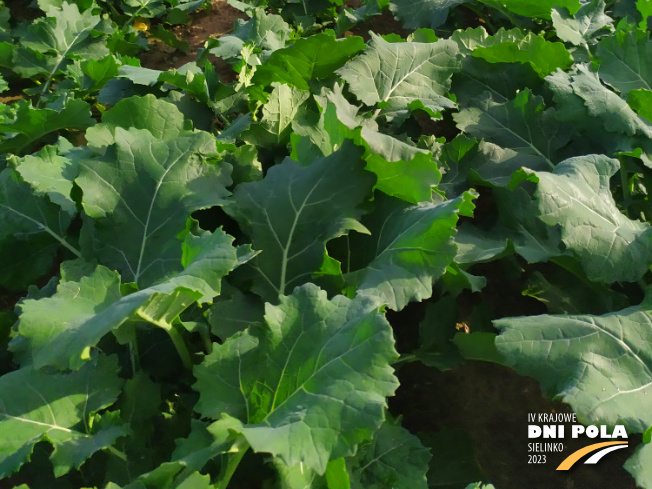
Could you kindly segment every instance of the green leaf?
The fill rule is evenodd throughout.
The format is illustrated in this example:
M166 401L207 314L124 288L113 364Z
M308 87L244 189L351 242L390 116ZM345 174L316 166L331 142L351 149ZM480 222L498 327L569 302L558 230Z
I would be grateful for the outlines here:
M537 271L529 277L523 295L535 298L545 304L549 314L580 314L585 313L600 314L626 307L629 303L624 296L600 285L581 278L559 267L559 269L543 274Z
M466 56L462 64L462 71L454 76L452 92L456 96L458 104L462 107L469 107L474 105L474 99L484 92L489 90L495 102L507 103L515 98L518 93L526 88L535 89L542 84L541 80L529 64L511 63L490 63L480 58Z
M79 368L88 358L88 350L99 342L101 338L128 320L137 316L168 331L172 328L172 323L184 309L196 301L200 303L210 302L220 291L221 279L236 267L251 258L251 254L247 248L235 248L230 245L234 239L218 229L213 234L207 233L199 237L190 235L186 237L186 250L185 270L157 285L122 297L120 290L120 278L118 274L101 266L97 267L91 275L68 281L62 280L53 297L37 300L27 300L23 302L18 332L28 343L35 368L53 364L64 368ZM13 350L22 344L14 340Z
M600 62L598 73L602 80L615 87L626 97L630 90L639 89L652 90L652 42L649 38L648 34L637 30L626 32L619 30L614 35L606 37L600 41L597 47L596 56Z
M95 413L113 404L119 395L123 381L118 376L118 366L116 357L100 357L90 362L81 370L66 374L47 374L26 368L8 373L0 377L0 435L3 441L0 451L0 477L7 477L28 460L35 444L44 439L55 447L50 457L54 468L55 476L59 477L78 467L95 452L110 446L118 438L127 433L124 427L116 424L104 427L91 425Z
M125 129L133 128L148 130L155 138L166 140L172 139L189 134L184 125L184 117L177 107L150 94L143 97L134 96L120 101L102 115L102 123L95 126L87 131L87 137L90 146L103 152L107 146L116 142L115 131L117 127Z
M0 140L0 153L8 153L21 154L28 151L31 145L35 143L48 134L64 129L76 129L83 130L93 125L95 121L90 117L91 112L88 103L77 99L69 99L64 101L59 111L52 108L37 109L32 107L30 103L24 100L17 102L13 121L0 120L0 130L6 134Z
M192 419L191 431L187 438L176 439L176 447L169 462L165 462L150 472L140 475L133 483L128 485L124 489L142 489L146 488L167 489L178 489L185 479L201 469L211 460L229 451L234 441L235 436L232 431L238 429L242 426L239 420L227 416L209 425Z
M241 19L237 20L232 34L221 36L217 41L217 46L213 47L209 44L208 48L211 54L230 62L236 62L240 60L242 50L245 44L253 46L254 55L247 60L250 64L255 65L265 62L274 51L285 48L286 43L292 32L290 26L278 15L268 14L261 8L255 8L252 13L249 20L245 21Z
M349 476L346 467L346 463L344 458L337 458L339 459L332 460L328 463L325 474L328 489L350 489L351 487Z
M81 13L75 3L62 2L61 7L49 7L45 9L46 17L30 22L24 32L20 32L21 41L14 57L14 71L26 77L38 75L47 75L47 80L42 93L46 93L50 80L68 64L73 59L82 59L101 58L109 54L106 44L106 34L110 34L113 30L108 21L92 13L92 8Z
M647 488L652 486L652 473L650 461L652 460L652 444L644 444L646 445L639 446L633 456L630 457L625 463L624 467L635 479L638 487Z
M530 263L545 262L564 253L561 249L561 239L560 232L557 226L549 226L539 219L540 212L537 208L537 203L533 201L530 195L523 187L512 189L494 189L493 193L496 200L500 224L493 229L490 235L498 241L508 239L514 244L515 251ZM477 246L482 247L481 241Z
M510 11L522 16L540 19L551 19L551 13L554 7L564 7L573 15L579 10L582 4L579 0L497 0L497 3L501 4ZM479 0L483 3L491 4L496 0Z
M399 123L409 115L411 102L420 101L423 107L434 115L441 110L454 107L455 103L445 96L450 88L452 75L461 69L459 50L455 42L447 40L429 44L412 42L398 43L389 43L379 36L372 33L372 42L370 47L360 56L337 71L348 84L350 91L369 107L381 104L378 111L386 116L388 120Z
M84 76L78 81L82 89L90 91L98 90L105 86L110 80L118 76L121 63L116 57L110 55L103 58L85 60L79 64L80 69Z
M322 109L318 123L305 127L293 121L293 128L297 133L307 135L325 154L340 146L345 138L350 138L358 145L365 148L364 158L367 162L366 169L377 175L377 181L374 188L412 203L430 200L433 187L439 183L441 174L437 164L428 151L378 131L376 124L357 115L358 108L350 104L344 97L341 86L336 84L333 90L325 92L325 100L317 96L318 102Z
M177 236L184 231L188 217L193 211L227 203L224 199L228 193L225 188L230 182L230 165L205 161L216 154L215 138L204 132L197 132L167 140L157 140L148 130L114 127L116 142L108 148L105 154L79 160L79 175L74 182L83 190L82 205L87 216L82 231L91 241L83 251L96 257L104 264L120 271L124 280L147 286L178 269L181 250Z
M185 41L178 39L176 35L172 32L164 28L161 24L157 24L156 27L150 30L150 36L160 40L177 50L185 54L188 54L190 50L190 45Z
M581 422L585 424L624 424L629 432L643 432L652 422L652 413L649 409L648 393L652 392L652 351L649 346L652 342L652 318L645 308L637 306L599 316L582 315L556 316L544 315L502 319L494 321L494 325L502 331L496 342L499 351L520 374L535 377L550 395L561 398L572 407Z
M457 248L456 263L461 264L473 264L492 261L500 255L504 254L508 247L508 240L505 235L486 233L470 223L462 223L459 227L455 237L455 241Z
M454 258L456 253L453 237L459 214L470 215L473 208L472 201L477 194L466 191L461 197L441 203L422 203L413 207L391 198L377 198L378 203L375 211L362 222L371 232L371 236L353 235L350 246L351 262L357 271L345 276L351 285L356 286L359 295L373 298L379 304L385 304L392 310L401 310L411 301L419 301L431 297L433 280L440 277Z
M210 475L203 475L198 472L194 472L186 479L178 485L177 484L177 489L213 489L216 487L210 484L211 479Z
M353 301L339 295L328 301L326 294L313 285L308 284L295 290L291 296L281 296L279 306L266 305L266 327L247 330L228 339L221 345L214 344L214 351L193 371L198 380L194 387L201 394L195 409L204 417L218 418L225 413L239 418L245 423L240 431L255 451L271 453L289 466L301 464L323 475L329 460L354 454L357 444L371 437L383 420L386 403L385 397L392 395L398 384L389 365L398 357L394 348L391 327L373 304L363 298Z
M76 166L72 160L64 156L73 147L64 139L60 139L59 144L44 147L37 153L13 161L16 170L24 180L31 185L35 193L40 195L47 194L51 201L61 207L63 211L72 216L76 214L77 210L75 202L71 199L70 194L73 187L73 181L77 171Z
M133 17L137 16L151 18L156 17L165 13L166 7L164 4L163 0L123 0L123 8L126 13Z
M644 432L642 442L645 443L652 443L652 426L651 426Z
M489 46L479 46L473 50L473 56L481 58L491 63L528 63L542 78L558 69L568 69L573 63L573 59L562 43L546 41L542 36L530 32L524 37L520 35L515 40L493 43Z
M390 4L390 10L402 23L406 29L415 29L421 27L429 27L434 29L445 23L448 16L449 9L468 2L470 0L418 0L414 1L406 0L393 0Z
M310 279L310 275L319 270L324 255L325 243L335 237L345 234L351 229L363 229L356 220L363 213L355 208L370 195L374 177L362 170L361 151L348 142L338 151L305 167L289 159L271 168L263 180L239 185L233 195L233 204L225 208L250 238L254 248L263 252L247 266L247 277L252 280L251 289L266 300L273 301Z
M214 303L210 309L208 318L212 333L218 337L223 341L237 332L243 331L257 323L262 323L264 312L264 307L262 301L254 295L246 295L234 288L230 294L227 292L222 294L218 300Z
M567 248L577 257L590 280L606 283L621 281L636 281L645 274L652 260L652 230L648 224L629 219L621 213L613 199L609 186L609 179L620 169L617 161L601 155L588 155L568 159L556 166L554 173L535 172L538 182L536 194L540 214L539 218L550 226L560 226L562 239Z
M6 42L11 43L13 40L11 34L10 24L11 14L10 10L4 4L4 2L0 2L0 42Z
M334 90L326 94L325 100L318 96L318 104L325 103L320 115L308 110L302 110L292 122L293 133L309 138L312 145L318 147L319 153L317 157L330 154L342 144L345 138L352 139L356 145L366 148L363 158L367 163L366 169L377 175L377 181L374 188L412 203L430 200L433 187L439 183L441 176L438 166L431 153L386 134L378 132L373 125L357 117L357 109L342 97L341 86L337 85ZM306 142L304 137L294 148L293 156L299 156L300 146Z
M598 37L606 35L613 30L612 24L614 19L605 14L605 0L598 0L591 2L583 3L579 10L574 15L570 15L565 8L554 7L551 14L552 22L558 37L562 40L577 46L585 44L592 44L596 41Z
M545 110L542 97L533 95L529 88L517 94L513 100L504 103L496 102L491 92L485 92L474 100L474 107L464 109L453 115L457 128L477 138L483 138L503 148L512 150L521 158L525 157L533 165L544 165L551 169L554 165L556 151L567 143L570 138L569 131L555 119L555 110L551 108ZM507 159L504 154L495 159L499 161Z
M569 148L570 154L580 154L603 153L609 155L627 154L641 159L647 166L651 166L652 147L650 147L650 133L652 125L636 113L624 100L601 84L595 73L591 73L586 66L579 65L571 74L559 72L545 78L554 94L553 98L557 104L557 118L575 127L573 142Z
M312 80L327 78L365 47L364 42L360 37L354 36L337 40L332 32L325 32L297 40L295 44L287 48L277 50L273 52L264 64L258 67L252 80L253 83L265 86L275 81L294 86L302 90L309 90L308 82Z
M263 106L262 113L263 113L260 125L256 126L251 126L249 130L242 135L242 139L249 142L253 145L265 146L266 145L279 145L285 142L289 137L292 123L297 113L301 106L309 97L309 92L285 84L277 83L272 83L273 89L269 95L267 103Z
M637 10L641 13L642 19L639 24L639 28L643 30L647 30L648 24L648 19L652 14L652 2L649 0L636 0L636 6Z
M351 489L378 489L390 487L394 489L425 489L429 488L426 476L431 456L429 450L422 445L418 438L402 427L386 420L380 427L370 442L361 445L355 457L348 460L348 468L351 475Z
M430 200L433 189L441 179L441 174L438 167L431 154L416 153L412 159L400 159L396 161L389 161L380 155L370 155L366 158L367 162L366 169L377 175L377 182L375 188L389 195L394 196L411 203L416 203Z
M652 90L642 89L634 89L629 92L627 99L628 105L637 112L640 116L645 118L648 122L652 122Z
M33 283L50 269L57 251L63 247L79 256L79 252L67 241L66 232L73 216L51 202L46 196L35 194L27 183L23 182L18 173L10 169L6 169L0 173L0 249L4 259L1 265L0 284L11 289L22 289Z

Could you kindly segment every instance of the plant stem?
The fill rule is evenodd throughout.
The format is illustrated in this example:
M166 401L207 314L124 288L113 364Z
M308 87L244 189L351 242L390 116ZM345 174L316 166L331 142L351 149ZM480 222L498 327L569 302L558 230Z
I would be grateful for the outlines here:
M132 377L137 373L139 363L138 354L138 349L137 340L134 333L133 338L129 343L129 349L132 371Z
M404 354L406 355L401 355L398 360L394 361L392 365L397 365L405 363L410 363L418 360L417 356L413 354Z
M235 442L230 451L227 455L228 461L225 467L224 466L220 475L220 479L217 485L217 489L227 489L230 481L244 455L250 447L244 436L240 436Z
M181 334L177 328L175 324L172 324L170 329L167 331L181 359L184 366L185 367L190 370L193 366L191 355L183 339Z
M210 337L209 332L205 329L201 328L199 331L201 337L204 344L205 351L207 355L211 354L213 350L213 344Z
M109 446L105 448L112 454L121 459L122 461L127 462L127 458L126 454L110 445Z
M621 182L624 203L626 208L628 202L631 198L631 193L629 185L629 181L626 166L624 159L620 159L620 167L619 171Z

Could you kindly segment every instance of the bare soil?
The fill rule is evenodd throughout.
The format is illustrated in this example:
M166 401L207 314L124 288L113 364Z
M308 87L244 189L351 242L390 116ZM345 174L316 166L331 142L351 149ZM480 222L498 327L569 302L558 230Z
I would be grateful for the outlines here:
M175 34L178 39L189 44L190 48L189 53L184 53L157 39L149 38L150 50L140 56L142 66L153 69L166 70L172 68L178 68L187 63L195 60L199 49L203 48L206 41L211 37L216 38L231 32L237 19L247 19L246 14L232 7L224 0L213 0L211 8L203 9L192 15L189 24L175 26L169 29ZM235 75L230 65L212 56L211 61L215 66L222 79L228 82L234 79Z

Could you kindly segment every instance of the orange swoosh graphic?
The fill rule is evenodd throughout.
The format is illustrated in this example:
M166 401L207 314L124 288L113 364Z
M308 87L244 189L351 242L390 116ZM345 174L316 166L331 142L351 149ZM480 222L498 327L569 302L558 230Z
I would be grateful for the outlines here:
M601 448L613 445L629 444L625 441L613 441L611 442L603 442L590 445L578 450L574 452L570 455L558 466L556 470L568 470L581 458L585 455Z

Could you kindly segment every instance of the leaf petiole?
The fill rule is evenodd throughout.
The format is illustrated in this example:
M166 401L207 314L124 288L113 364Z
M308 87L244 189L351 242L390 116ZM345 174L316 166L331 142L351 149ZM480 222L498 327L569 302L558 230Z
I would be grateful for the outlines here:
M245 453L249 450L250 446L247 441L243 436L239 436L234 443L229 453L226 455L228 459L227 464L224 466L220 475L220 479L216 487L218 489L227 489L230 481Z
M185 368L192 369L193 365L191 355L178 329L176 324L171 324L172 327L166 330L170 337L180 357Z

